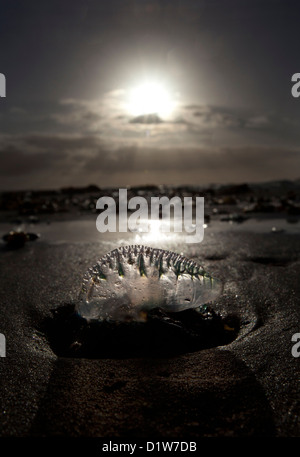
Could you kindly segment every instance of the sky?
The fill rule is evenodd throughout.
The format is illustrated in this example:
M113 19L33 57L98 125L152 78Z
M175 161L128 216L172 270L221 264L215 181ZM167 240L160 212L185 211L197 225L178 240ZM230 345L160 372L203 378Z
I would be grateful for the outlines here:
M47 189L94 184L100 187L154 184L203 186L221 183L257 182L300 178L300 99L292 97L292 75L300 71L299 0L104 0L42 0L0 0L0 72L6 77L6 98L0 98L0 190Z

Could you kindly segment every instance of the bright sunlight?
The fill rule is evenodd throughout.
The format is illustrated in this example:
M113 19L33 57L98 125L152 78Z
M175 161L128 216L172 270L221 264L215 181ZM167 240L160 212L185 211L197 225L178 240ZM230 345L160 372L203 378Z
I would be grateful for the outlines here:
M135 116L145 115L152 114L156 114L163 118L167 117L171 114L173 110L176 102L172 99L171 95L163 85L156 83L145 83L133 89L129 92L128 109L130 113Z

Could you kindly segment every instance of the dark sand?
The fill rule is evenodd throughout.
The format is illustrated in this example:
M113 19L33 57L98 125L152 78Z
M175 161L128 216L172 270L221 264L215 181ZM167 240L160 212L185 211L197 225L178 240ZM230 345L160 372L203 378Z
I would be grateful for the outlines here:
M52 350L46 335L41 329L44 321L51 316L51 309L60 307L78 297L83 273L102 255L121 244L136 244L136 234L128 234L126 239L118 240L118 235L100 236L96 231L94 218L89 228L95 235L93 240L77 227L41 224L29 229L43 233L39 241L26 243L22 249L9 250L2 243L0 254L1 287L0 330L7 338L7 358L1 358L1 437L46 436L164 438L190 439L205 436L300 436L299 415L300 411L299 360L291 355L292 335L300 331L300 282L300 238L298 230L271 233L272 221L267 229L255 231L254 226L220 223L215 227L212 221L205 232L204 241L197 245L188 245L178 240L148 240L146 244L181 252L203 264L207 270L225 282L224 292L215 305L217 312L237 314L241 320L241 329L237 339L228 345L169 357L148 357L113 359L58 358Z

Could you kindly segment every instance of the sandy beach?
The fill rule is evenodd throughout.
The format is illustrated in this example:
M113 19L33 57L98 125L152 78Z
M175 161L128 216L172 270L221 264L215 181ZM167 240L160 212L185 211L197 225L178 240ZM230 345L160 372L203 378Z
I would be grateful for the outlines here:
M1 286L0 329L6 338L6 357L1 359L1 437L108 437L123 438L176 437L180 439L207 437L277 436L282 437L299 436L299 372L298 359L292 356L292 336L299 331L299 296L300 250L299 223L288 223L282 213L270 215L257 215L242 223L221 220L220 214L211 217L205 228L204 241L198 244L186 244L181 235L166 234L161 239L155 234L130 233L100 234L95 227L96 214L81 218L72 216L59 220L52 214L21 226L29 232L39 232L40 238L17 249L9 249L6 243L2 241L0 256ZM77 357L63 357L53 351L44 323L53 319L53 310L67 307L78 298L84 272L102 256L116 247L133 244L141 244L172 250L198 262L224 283L223 293L213 305L216 311L224 315L231 314L239 317L240 327L236 338L228 344L201 350L163 356L158 353L151 356L99 358ZM11 213L5 212L0 227L3 234L11 227Z

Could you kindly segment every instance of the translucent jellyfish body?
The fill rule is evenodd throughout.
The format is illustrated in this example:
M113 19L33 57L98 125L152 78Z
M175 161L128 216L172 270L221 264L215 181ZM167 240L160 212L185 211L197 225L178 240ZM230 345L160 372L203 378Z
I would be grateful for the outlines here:
M89 321L96 321L111 320L116 321L137 320L144 320L146 312L153 308L160 308L168 312L176 312L191 308L196 308L201 305L215 300L221 291L221 282L213 278L200 266L193 261L173 252L138 245L118 248L107 254L98 261L96 265L88 270L84 277L82 288L76 310L79 315Z

